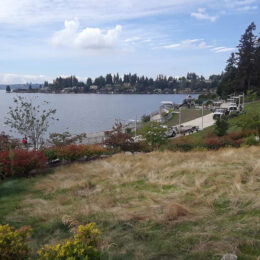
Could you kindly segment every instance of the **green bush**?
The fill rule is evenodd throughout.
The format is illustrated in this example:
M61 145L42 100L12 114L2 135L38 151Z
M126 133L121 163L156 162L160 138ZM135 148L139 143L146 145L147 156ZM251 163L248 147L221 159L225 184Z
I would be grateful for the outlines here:
M251 136L246 137L243 142L243 145L247 145L249 146L254 145L258 145L259 143L259 139L258 141L255 135L249 135Z
M95 223L91 223L84 226L82 225L78 226L74 235L73 239L66 240L62 243L54 246L46 246L38 251L39 259L44 260L63 260L67 259L74 260L79 260L84 259L95 260L100 259L100 252L98 248L100 239L101 232L95 228Z
M228 127L228 122L226 120L222 119L218 119L215 124L215 134L218 136L223 136L225 135L227 131L229 126Z
M145 138L147 143L158 148L158 147L167 143L167 141L166 130L157 122L150 122L146 124L145 124L139 131L141 135Z
M12 227L7 224L8 225L0 225L0 260L25 260L29 258L30 249L29 248L27 244L27 240L30 236L32 229L28 226L21 227L20 229L16 230Z

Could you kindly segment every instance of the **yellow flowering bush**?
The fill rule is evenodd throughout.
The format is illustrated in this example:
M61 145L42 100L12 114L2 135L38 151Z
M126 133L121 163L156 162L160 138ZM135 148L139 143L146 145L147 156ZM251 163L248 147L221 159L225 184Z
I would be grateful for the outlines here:
M93 260L100 259L100 251L98 250L98 246L100 238L101 232L95 227L95 223L90 223L86 225L80 225L76 228L75 233L72 239L66 240L62 243L54 246L46 246L42 248L42 249L38 251L38 255L39 259L46 260Z
M27 244L27 239L29 238L32 231L31 227L27 226L21 227L20 229L14 230L15 229L7 224L5 225L0 225L0 260L24 260L29 258L30 249L29 248Z

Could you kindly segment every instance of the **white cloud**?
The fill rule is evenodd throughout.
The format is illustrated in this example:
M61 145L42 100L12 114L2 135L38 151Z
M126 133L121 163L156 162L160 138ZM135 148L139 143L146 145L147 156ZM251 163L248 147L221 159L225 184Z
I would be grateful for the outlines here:
M186 39L188 40L184 40L179 43L176 43L168 45L163 46L163 48L168 49L204 49L208 48L213 47L212 45L208 45L204 40L205 39Z
M51 40L52 44L56 46L61 46L72 47L82 49L108 49L115 48L119 41L119 37L122 30L122 28L119 24L112 29L104 31L99 28L91 28L87 27L80 32L79 26L79 22L77 18L73 20L66 20L64 23L64 29L55 33Z
M73 17L77 17L81 20L88 21L88 24L107 21L117 21L123 19L142 17L160 13L173 12L177 12L181 10L186 10L187 6L191 7L205 2L205 0L160 0L162 1L154 0L147 1L133 0L72 0L68 1L60 0L1 0L0 18L0 22L12 24L37 24L46 22L48 23L64 21L66 19L72 19Z
M224 47L217 47L213 45L207 44L204 39L186 39L188 40L184 40L179 43L172 44L163 46L164 49L183 50L190 49L208 49L216 53L221 53L234 51L235 49L236 48Z
M259 0L248 0L230 1L226 0L226 8L229 9L240 12L247 12L252 11L258 9L257 3L259 3Z
M216 53L218 53L231 52L235 50L235 48L223 47L214 47L216 48L212 48L211 50Z
M51 78L50 77L43 75L32 75L24 74L26 75L10 73L5 73L7 74L0 74L0 84L17 84L36 83L42 83L47 80L47 81L49 80L50 82Z
M136 36L134 37L128 38L124 41L128 43L129 41L130 43L140 41L141 39L142 38Z
M249 11L258 9L258 7L256 6L249 6L245 5L247 6L240 7L236 9L236 10L244 12L245 11Z
M208 20L212 22L215 22L217 20L218 16L210 16L210 15L206 13L206 9L202 8L200 8L196 11L198 12L193 12L192 11L191 16L197 18L195 19L204 20Z

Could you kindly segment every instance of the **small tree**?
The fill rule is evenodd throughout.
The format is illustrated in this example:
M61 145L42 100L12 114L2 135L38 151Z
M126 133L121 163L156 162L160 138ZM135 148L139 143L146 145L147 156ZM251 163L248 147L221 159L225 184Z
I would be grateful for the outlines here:
M150 121L150 115L148 115L144 114L142 117L142 119L141 119L143 123L146 123Z
M165 144L167 141L166 130L157 122L149 122L141 129L140 130L140 134L146 139L147 143L153 146L159 147L161 145Z
M32 142L34 149L38 151L40 144L41 140L48 129L50 121L57 120L54 116L57 110L48 108L44 109L44 107L48 105L48 102L44 101L43 103L38 105L34 105L31 101L23 97L19 96L16 98L14 98L15 107L9 107L9 111L8 113L9 117L6 118L5 124L9 125L10 127L14 129L23 136L29 137Z
M9 85L7 85L6 88L6 92L11 92L11 89Z
M216 122L215 127L215 132L217 136L224 136L226 133L228 129L228 122L226 120L222 119L218 119Z
M107 131L106 134L107 137L105 141L104 140L104 144L110 147L122 149L124 152L124 150L128 150L129 145L132 143L131 139L131 135L123 131L123 126L121 122L115 122L115 124L113 127L112 131Z
M65 133L54 133L50 134L49 139L50 144L53 146L61 147L66 145L82 143L84 138L85 138L88 136L84 133L83 133L76 135L72 135L72 134L68 132L63 132Z

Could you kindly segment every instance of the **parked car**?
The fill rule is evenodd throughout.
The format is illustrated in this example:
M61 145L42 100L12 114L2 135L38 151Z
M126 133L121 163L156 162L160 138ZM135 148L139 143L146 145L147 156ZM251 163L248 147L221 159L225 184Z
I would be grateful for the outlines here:
M224 116L226 115L222 112L214 112L213 115L213 119L216 120L220 119Z
M167 127L166 134L168 138L175 137L178 133L178 128L176 127Z

